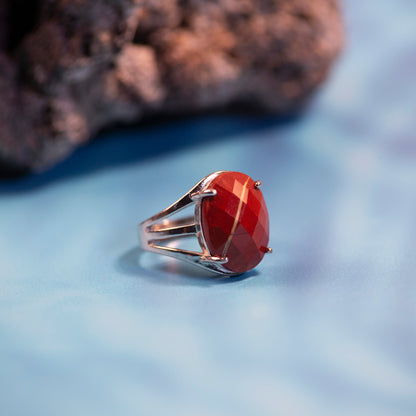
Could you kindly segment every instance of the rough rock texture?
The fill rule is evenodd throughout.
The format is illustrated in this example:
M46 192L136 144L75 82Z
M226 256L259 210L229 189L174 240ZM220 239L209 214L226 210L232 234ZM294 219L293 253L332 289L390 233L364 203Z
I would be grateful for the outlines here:
M242 103L278 112L288 112L300 107L326 76L342 45L343 32L337 0L31 0L0 0L0 165L3 171L41 170L56 163L69 154L75 147L88 140L100 129L116 122L129 123L153 114L192 111Z

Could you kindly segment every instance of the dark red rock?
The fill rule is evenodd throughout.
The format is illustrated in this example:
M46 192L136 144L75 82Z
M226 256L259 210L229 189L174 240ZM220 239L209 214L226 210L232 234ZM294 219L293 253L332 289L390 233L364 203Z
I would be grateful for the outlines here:
M99 130L115 123L128 123L159 114L185 113L242 104L279 113L291 112L300 108L324 80L343 43L343 31L337 0L212 0L208 1L172 0L31 0L2 0L0 4L0 167L34 171L43 170L68 156L74 149L92 138Z
M204 199L202 203L202 232L211 255L228 258L228 262L224 264L225 268L236 273L242 273L252 269L260 262L267 251L269 236L269 218L267 208L261 190L255 187L255 182L249 176L238 172L222 172L209 184L209 188L217 191L216 197Z

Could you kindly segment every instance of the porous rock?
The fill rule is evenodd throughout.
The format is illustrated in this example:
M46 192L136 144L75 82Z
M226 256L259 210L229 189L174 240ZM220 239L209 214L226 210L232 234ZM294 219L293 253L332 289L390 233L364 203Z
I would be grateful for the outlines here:
M69 155L76 147L92 138L101 129L114 123L131 123L151 115L191 112L241 104L281 113L294 111L301 107L327 76L330 67L342 47L343 31L337 0L31 0L3 0L0 4L0 165L3 172L39 171L51 166Z

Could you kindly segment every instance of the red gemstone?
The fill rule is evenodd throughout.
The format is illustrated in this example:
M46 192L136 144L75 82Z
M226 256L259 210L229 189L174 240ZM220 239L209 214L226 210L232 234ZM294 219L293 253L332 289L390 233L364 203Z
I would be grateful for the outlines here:
M236 273L242 273L253 268L260 262L267 251L269 236L269 219L266 205L261 190L256 188L255 183L249 176L238 172L222 172L209 183L209 189L216 190L217 194L213 197L204 199L202 203L202 214L201 218L202 232L211 255L229 258L228 262L224 264L225 268Z

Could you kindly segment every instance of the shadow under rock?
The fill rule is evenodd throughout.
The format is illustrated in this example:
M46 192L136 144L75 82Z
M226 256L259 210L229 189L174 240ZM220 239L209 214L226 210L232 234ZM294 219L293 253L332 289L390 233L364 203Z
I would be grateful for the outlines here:
M235 138L244 133L270 128L281 124L288 123L297 118L297 116L278 117L274 115L262 115L250 113L237 113L217 114L213 113L190 117L169 117L159 118L142 122L140 126L120 127L105 131L99 135L97 139L86 146L78 149L67 159L48 171L16 179L0 180L0 194L23 192L47 185L54 182L77 176L81 176L95 171L145 160L163 154L177 151L211 141L221 141Z
M238 276L221 276L199 268L191 264L164 256L158 255L160 262L152 263L151 267L146 267L142 264L143 256L147 255L156 257L155 253L149 253L136 246L126 251L117 259L116 264L117 270L126 275L137 277L152 279L152 282L163 285L194 286L202 286L206 287L219 284L228 284L243 281L259 274L254 270L250 271Z

